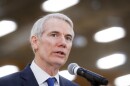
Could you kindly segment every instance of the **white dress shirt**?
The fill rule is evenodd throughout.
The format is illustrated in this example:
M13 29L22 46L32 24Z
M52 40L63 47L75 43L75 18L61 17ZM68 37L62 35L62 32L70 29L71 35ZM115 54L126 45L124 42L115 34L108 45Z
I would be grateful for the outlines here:
M47 79L51 77L55 77L56 79L56 83L55 81L54 86L60 86L59 81L59 74L54 75L56 76L51 76L43 70L33 61L32 62L32 63L30 67L37 81L39 86L48 86L47 82L46 81Z

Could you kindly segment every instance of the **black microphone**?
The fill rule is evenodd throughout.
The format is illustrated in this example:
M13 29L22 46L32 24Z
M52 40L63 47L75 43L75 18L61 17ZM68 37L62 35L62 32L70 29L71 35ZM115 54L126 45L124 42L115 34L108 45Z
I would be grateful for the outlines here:
M85 78L89 81L90 81L92 85L92 82L94 84L103 85L107 85L108 84L108 80L102 76L93 72L89 70L85 70L87 69L82 68L75 63L71 63L70 65L69 63L68 69L69 73L73 75L77 75L81 76Z

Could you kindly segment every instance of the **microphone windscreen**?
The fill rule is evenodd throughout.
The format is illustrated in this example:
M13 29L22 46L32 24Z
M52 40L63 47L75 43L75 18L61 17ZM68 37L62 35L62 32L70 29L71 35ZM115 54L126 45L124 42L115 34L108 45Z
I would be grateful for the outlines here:
M68 72L73 75L75 74L75 71L74 71L76 67L77 67L79 66L75 63L72 63L68 65Z

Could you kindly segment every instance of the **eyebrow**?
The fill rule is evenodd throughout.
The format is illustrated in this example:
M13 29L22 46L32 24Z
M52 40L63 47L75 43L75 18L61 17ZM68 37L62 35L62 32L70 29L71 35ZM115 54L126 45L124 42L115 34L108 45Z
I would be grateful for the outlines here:
M55 31L50 32L53 33L59 33L61 32ZM66 34L66 36L74 37L71 35L71 34Z
M49 33L60 33L57 31L52 31Z
M66 36L70 36L71 38L74 37L70 34L67 34Z

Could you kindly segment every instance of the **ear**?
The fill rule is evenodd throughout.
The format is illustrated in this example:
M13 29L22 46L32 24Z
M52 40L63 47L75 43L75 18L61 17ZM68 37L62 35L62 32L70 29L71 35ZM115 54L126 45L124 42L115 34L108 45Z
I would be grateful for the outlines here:
M35 50L39 49L38 48L39 41L37 37L36 36L32 36L30 40L32 48Z

